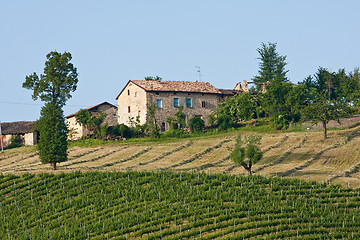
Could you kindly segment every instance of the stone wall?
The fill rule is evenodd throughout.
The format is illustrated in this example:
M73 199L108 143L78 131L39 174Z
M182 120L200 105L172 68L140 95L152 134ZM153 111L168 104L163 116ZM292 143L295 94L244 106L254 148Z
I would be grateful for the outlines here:
M77 140L84 136L84 129L76 120L75 116L71 117L66 119L67 128L69 129L68 139L71 140Z
M186 116L186 123L192 117L197 116L202 118L205 122L205 124L208 124L208 117L217 107L221 99L218 94L194 93L172 92L148 92L147 97L147 102L149 106L152 103L157 103L157 99L162 101L162 108L158 108L155 114L156 119L159 127L165 126L165 130L170 129L165 119L169 116L174 117L176 112L178 111L178 107L174 107L174 98L179 98L179 106L183 106L183 112ZM192 106L188 107L186 104L186 99L191 99Z
M77 140L84 136L88 136L91 132L82 126L76 121L76 117L72 116L67 118L66 119L67 128L70 130L70 134L68 135L68 139L71 140ZM108 126L115 126L117 123L117 110L116 108L112 106L107 104L102 104L104 105L99 105L96 109L92 110L88 110L93 114L96 114L97 111L101 111L106 114L103 124L108 123Z
M106 114L106 116L104 120L104 123L108 123L109 126L113 126L117 125L118 121L117 120L117 110L116 108L112 106L107 104L103 104L103 105L98 106L96 112L99 111L101 111Z
M24 144L27 145L35 145L37 142L37 133L35 132L31 133L25 133L24 138Z
M118 123L121 124L130 125L129 118L133 118L135 120L138 115L140 118L140 124L146 123L147 109L147 95L145 91L141 88L133 83L129 82L118 97Z

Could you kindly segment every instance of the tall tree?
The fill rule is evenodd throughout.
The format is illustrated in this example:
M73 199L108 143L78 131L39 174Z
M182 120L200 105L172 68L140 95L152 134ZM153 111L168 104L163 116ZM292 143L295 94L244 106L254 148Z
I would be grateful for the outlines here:
M254 83L262 83L271 82L275 80L282 81L288 81L286 76L287 70L285 70L285 66L287 65L286 60L286 56L279 55L276 49L276 43L269 43L266 45L265 43L261 43L261 48L258 48L257 51L260 56L257 60L260 60L259 67L258 75L253 78ZM260 89L260 84L256 86Z
M335 120L339 122L340 118L348 115L351 98L349 98L341 92L340 81L345 81L343 78L344 73L341 70L337 73L330 73L327 69L320 67L314 77L309 76L303 83L308 87L309 97L309 101L307 106L303 110L303 116L306 120L310 120L314 125L320 122L323 126L324 132L324 139L328 138L327 137L327 125L330 120Z
M56 163L66 161L67 159L67 148L66 133L67 131L62 109L68 99L71 98L71 93L77 89L78 77L77 69L70 62L72 58L71 54L67 52L61 53L54 51L46 55L47 60L45 63L44 73L39 75L34 72L34 73L26 77L26 79L22 86L27 89L33 90L32 98L35 100L39 99L45 102L45 106L42 108L38 122L40 138L38 146L39 151L39 155L43 163L50 163L53 169L56 170Z
M49 102L42 107L40 117L36 124L38 130L40 134L39 145L38 143L39 156L43 164L50 163L53 169L56 170L56 163L63 162L67 160L67 131L62 109L59 105L54 105Z

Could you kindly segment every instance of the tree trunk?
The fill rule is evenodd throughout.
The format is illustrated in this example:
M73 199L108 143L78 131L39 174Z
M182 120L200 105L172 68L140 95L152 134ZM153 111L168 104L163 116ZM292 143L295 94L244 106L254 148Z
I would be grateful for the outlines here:
M323 121L324 135L324 139L327 139L327 126L326 121Z
M56 162L51 162L52 169L55 170L56 170Z

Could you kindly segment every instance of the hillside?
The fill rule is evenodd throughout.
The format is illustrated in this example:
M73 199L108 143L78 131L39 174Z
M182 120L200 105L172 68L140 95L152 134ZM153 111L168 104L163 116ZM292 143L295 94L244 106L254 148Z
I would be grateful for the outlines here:
M235 166L229 158L229 148L234 146L237 132L212 136L187 139L181 139L165 142L149 142L141 143L123 142L87 147L73 147L69 149L69 161L59 164L57 172L71 172L75 170L86 171L90 170L101 171L126 171L130 170L137 171L156 171L163 170L181 172L194 172L238 174L247 174L242 167ZM360 187L360 174L358 170L360 166L360 140L359 136L360 127L350 129L330 131L328 140L323 140L322 132L276 133L262 133L261 147L264 152L264 158L253 166L256 175L294 177L306 180L315 180L319 182L330 181L337 184L339 183L345 186ZM49 165L43 165L31 146L22 148L6 150L4 154L0 154L0 172L6 174L11 173L16 174L27 173L52 172ZM238 132L243 135L260 134L253 132Z
M274 177L269 178L256 175L250 177L222 174L155 172L82 172L76 171L72 173L50 174L42 174L0 175L0 239L175 239L287 239L291 238L310 239L359 239L360 217L358 213L359 191L343 187L293 179Z

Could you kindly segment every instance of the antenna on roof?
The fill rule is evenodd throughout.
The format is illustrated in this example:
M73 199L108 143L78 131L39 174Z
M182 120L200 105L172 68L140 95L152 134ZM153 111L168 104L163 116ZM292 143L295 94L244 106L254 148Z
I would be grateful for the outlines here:
M199 66L195 66L195 68L199 69L197 71L199 75L199 82L201 82L201 76L204 76L202 75L201 75L201 71Z

